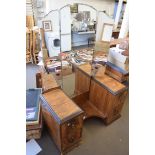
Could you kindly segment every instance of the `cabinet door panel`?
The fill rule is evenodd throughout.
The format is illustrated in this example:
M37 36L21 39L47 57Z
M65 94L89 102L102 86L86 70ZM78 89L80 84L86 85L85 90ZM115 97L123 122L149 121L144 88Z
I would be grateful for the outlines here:
M62 145L62 149L64 150L70 147L79 141L82 135L82 126L83 120L82 115L78 117L71 120L67 122L61 126L61 131L62 135L61 133Z

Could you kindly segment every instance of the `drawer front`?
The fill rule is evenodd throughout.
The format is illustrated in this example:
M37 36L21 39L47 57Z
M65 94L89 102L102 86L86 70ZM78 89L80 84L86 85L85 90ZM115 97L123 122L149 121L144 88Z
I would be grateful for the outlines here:
M68 149L68 148L73 146L74 144L78 143L80 139L82 136L82 131L83 119L83 115L81 115L71 120L66 122L67 123L62 124L61 129L61 136L62 146L62 150L64 150Z

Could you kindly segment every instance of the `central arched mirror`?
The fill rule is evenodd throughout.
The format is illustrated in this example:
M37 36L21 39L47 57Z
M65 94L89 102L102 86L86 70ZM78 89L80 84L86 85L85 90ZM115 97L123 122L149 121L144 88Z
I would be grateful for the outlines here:
M97 11L94 7L84 4L80 3L76 3L72 5L67 5L59 9L60 29L61 50L62 66L62 75L63 75L62 79L63 83L62 88L66 94L70 97L74 97L79 94L88 92L89 90L90 82L89 78L85 81L82 77L78 77L77 68L81 66L85 66L85 64L88 64L89 69L89 73L91 76L91 67L94 49L94 45L96 38L96 29L97 15ZM77 79L81 78L81 82L79 86ZM81 85L85 84L86 83L86 87L84 86L81 90Z
M60 47L62 62L62 88L67 95L71 97L75 97L75 96L89 92L90 88L91 81L91 77L95 77L100 67L105 65L107 58L110 46L110 42L112 34L113 26L113 19L101 11L97 11L94 7L86 4L76 3L72 5L67 5L59 9L60 34L61 45ZM88 75L86 76L82 76L81 72Z

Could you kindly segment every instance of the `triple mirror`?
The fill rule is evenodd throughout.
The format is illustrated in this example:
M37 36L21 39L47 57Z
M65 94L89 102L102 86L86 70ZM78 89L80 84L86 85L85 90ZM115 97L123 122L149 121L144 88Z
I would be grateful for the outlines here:
M104 67L107 60L107 57L110 46L110 43L113 27L112 19L106 15L102 12L98 12L96 9L91 6L80 3L74 6L68 5L63 7L58 10L54 10L47 14L40 22L40 26L46 23L52 24L45 26L52 31L44 31L46 45L49 55L48 59L44 62L46 71L54 76L56 80L63 90L69 97L74 98L78 95L88 92L90 87L91 82L90 78L96 78L96 76L103 76L101 71ZM88 79L86 80L80 75L78 71L80 71L87 75ZM105 18L105 22L100 23L100 18Z

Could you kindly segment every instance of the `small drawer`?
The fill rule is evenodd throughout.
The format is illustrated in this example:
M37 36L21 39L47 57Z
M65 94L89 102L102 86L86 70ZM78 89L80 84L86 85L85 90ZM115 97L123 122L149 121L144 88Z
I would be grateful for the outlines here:
M74 119L66 123L67 128L70 129L79 128L77 127L81 124L80 123L78 119Z

